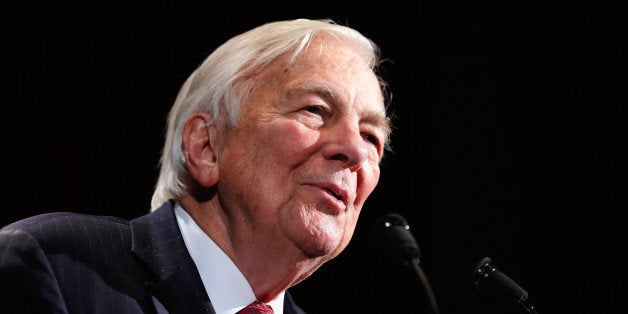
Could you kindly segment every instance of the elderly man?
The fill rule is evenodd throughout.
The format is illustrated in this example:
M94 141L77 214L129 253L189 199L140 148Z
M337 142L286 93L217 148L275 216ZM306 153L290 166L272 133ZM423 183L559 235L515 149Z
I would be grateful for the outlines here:
M387 97L385 85L377 74L380 59L377 46L355 30L326 20L297 19L266 24L232 38L213 52L185 82L171 110L159 177L153 198L151 213L130 221L115 218L62 213L45 214L16 222L2 229L0 236L0 280L13 285L5 303L26 311L85 313L131 313L154 312L187 313L231 313L253 311L247 305L277 313L302 313L286 289L302 281L345 249L353 234L361 209L378 182L380 172L379 163L388 144L390 128L386 111Z

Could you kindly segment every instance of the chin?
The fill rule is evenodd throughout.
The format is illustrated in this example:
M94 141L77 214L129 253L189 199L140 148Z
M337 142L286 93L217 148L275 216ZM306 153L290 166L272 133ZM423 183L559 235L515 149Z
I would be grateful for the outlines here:
M342 245L345 231L344 226L336 217L327 215L317 211L307 211L306 209L307 214L300 217L297 221L293 220L285 230L288 236L292 241L302 252L308 258L324 257L327 256L329 260L338 254L340 246Z
M327 247L305 246L301 246L300 248L302 253L306 258L311 259L318 258L322 258L325 260L329 260L336 256L331 255L331 254L336 251Z
M299 244L301 250L308 258L328 256L336 253L341 242L341 238L342 230L335 226L330 226L326 224L309 224L302 234L303 235Z

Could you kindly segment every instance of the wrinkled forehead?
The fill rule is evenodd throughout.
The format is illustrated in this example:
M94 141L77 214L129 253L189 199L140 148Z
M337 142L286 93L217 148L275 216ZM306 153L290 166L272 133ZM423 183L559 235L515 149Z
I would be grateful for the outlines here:
M366 54L363 48L352 41L338 37L328 33L324 33L312 39L304 54L291 66L286 67L285 74L304 79L311 79L314 83L327 84L335 96L363 103L367 102L372 109L384 111L384 101L379 78L371 66L370 54Z
M305 86L316 86L315 90L332 98L348 103L359 103L369 107L369 111L375 111L385 115L385 103L379 78L371 66L372 55L369 50L352 40L338 36L327 31L319 31L308 42L297 54L293 51L289 51L281 55L256 72L245 76L247 81L251 84L248 89L248 94L259 92L271 93L275 92L285 95L295 89Z

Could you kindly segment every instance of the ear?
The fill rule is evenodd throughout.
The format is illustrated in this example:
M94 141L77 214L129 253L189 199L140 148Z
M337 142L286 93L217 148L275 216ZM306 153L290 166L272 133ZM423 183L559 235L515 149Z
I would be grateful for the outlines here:
M210 118L206 113L196 113L191 116L187 120L183 130L182 140L183 150L185 156L186 166L189 173L201 186L206 187L214 186L218 181L219 174L216 159L214 143L212 143L212 136L213 132L212 128L209 124Z

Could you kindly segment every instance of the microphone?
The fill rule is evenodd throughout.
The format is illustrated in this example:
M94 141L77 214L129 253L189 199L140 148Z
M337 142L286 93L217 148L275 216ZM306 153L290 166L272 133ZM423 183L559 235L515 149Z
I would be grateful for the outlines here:
M494 301L498 304L506 308L515 310L519 313L526 314L538 314L536 308L527 301L528 293L510 278L490 264L492 260L488 257L484 257L476 266L467 281L467 290L473 294L490 301Z
M392 257L395 260L409 267L414 261L417 265L420 261L421 254L417 243L410 231L409 225L405 218L398 214L394 213L389 213L376 220L372 229L372 238L374 245L385 254Z
M394 213L388 213L375 221L371 230L372 243L382 252L396 261L414 270L427 296L429 304L434 314L439 314L439 310L432 289L426 276L420 266L420 261L421 255L419 247L414 237L410 231L410 227L405 218L398 214Z

